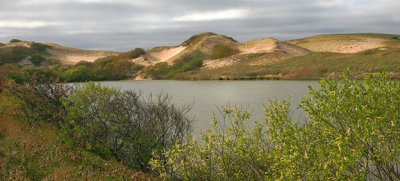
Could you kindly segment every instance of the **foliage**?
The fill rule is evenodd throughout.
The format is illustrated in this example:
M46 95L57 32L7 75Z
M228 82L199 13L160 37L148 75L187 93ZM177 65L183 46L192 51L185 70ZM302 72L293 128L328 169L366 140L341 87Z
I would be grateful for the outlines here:
M214 118L213 125L214 131L208 131L202 136L203 143L198 143L190 138L184 143L178 143L173 147L162 154L156 153L151 165L163 175L167 177L188 180L218 180L222 179L243 180L283 180L364 180L368 179L391 180L396 180L400 179L399 165L400 161L400 138L399 134L400 126L400 83L389 79L383 74L377 77L370 77L364 81L351 80L351 75L347 74L339 80L330 79L321 81L319 90L311 88L309 97L304 99L300 107L308 114L306 122L301 124L295 122L290 118L289 100L282 102L272 101L266 109L266 119L256 123L255 128L245 129L245 123L249 121L249 113L228 108L224 109L224 118L231 118L231 127L220 126L226 124L225 119L221 121ZM156 156L167 157L166 163Z
M145 171L149 168L148 163L152 156L152 151L167 148L189 134L191 127L191 120L184 114L188 111L187 107L178 108L172 104L169 97L160 95L154 99L144 100L140 95L135 92L129 91L124 92L92 83L87 83L80 90L63 101L67 113L65 121L62 128L64 141L87 149L107 159L114 157L131 166Z
M172 148L166 152L166 155L155 154L155 159L157 156L168 157L166 162L156 159L151 160L151 164L155 169L160 171L161 175L184 180L221 180L222 178L230 180L246 180L249 178L254 179L265 180L266 177L265 172L270 162L270 156L268 156L268 147L260 125L253 129L245 129L245 124L249 121L250 113L248 110L240 111L237 108L225 107L223 113L223 121L218 121L215 115L212 123L213 131L209 130L202 135L202 143L196 142L193 138L189 138L186 143L178 143Z
M169 65L165 62L159 63L145 70L147 76L150 76L156 79L169 79L174 78L177 74L181 73L186 72L200 68L203 64L203 57L201 53L194 53L193 55L182 57L184 58L179 59L174 62L174 65Z
M65 79L69 81L70 82L82 82L90 80L92 80L94 76L92 72L88 66L84 65L78 65L75 67L71 68L68 70L67 70L65 74L66 74Z
M13 63L15 64L24 59L31 56L31 60L32 60L34 65L38 65L36 63L42 62L44 57L42 57L42 55L47 53L46 50L50 46L39 43L32 43L30 47L22 46L18 45L0 50L0 65L2 65L8 63Z
M127 60L121 60L117 59L115 60L106 58L104 59L99 59L92 63L90 62L81 62L74 66L69 68L65 73L64 78L66 80L69 82L80 82L91 81L112 80L119 80L126 79L132 77L136 73L141 70L142 66L136 64Z
M11 43L22 42L22 40L16 39L11 39L9 42Z
M39 66L44 62L47 60L43 57L39 55L34 55L32 56L31 56L30 60L34 66Z
M52 48L49 46L41 43L37 43L33 42L30 47L30 49L36 53L46 53L46 51L48 48Z
M238 50L226 45L218 45L214 47L211 57L213 59L217 59L226 57L231 56L239 52Z
M42 121L59 125L62 121L64 117L65 111L63 106L62 101L69 94L74 92L74 86L67 84L60 83L57 79L52 78L49 82L44 78L39 77L35 77L31 82L22 84L18 84L14 83L8 86L6 93L17 100L19 107L20 113L16 114L16 116L20 116L25 119L32 123L36 123Z

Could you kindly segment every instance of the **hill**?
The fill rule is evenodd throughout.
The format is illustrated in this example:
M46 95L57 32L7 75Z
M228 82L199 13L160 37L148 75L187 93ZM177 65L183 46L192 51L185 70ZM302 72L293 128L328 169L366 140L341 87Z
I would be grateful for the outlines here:
M92 62L100 58L104 58L104 57L117 55L120 53L108 51L86 50L74 48L65 47L57 44L51 43L41 43L29 41L15 41L15 40L8 43L0 45L0 65L7 63L17 64L22 65L39 65L62 64L75 64L82 61Z
M226 36L209 33L205 33L194 36L181 45L190 45L193 47L202 47L202 55L210 55L217 46L224 46L224 50L225 56L218 57L212 56L202 56L202 65L185 71L181 71L170 76L164 77L157 74L158 73L164 74L169 72L155 65L149 66L152 71L148 78L197 79L195 80L214 79L316 79L329 76L337 76L343 69L350 68L360 77L366 73L376 73L382 71L387 71L392 78L400 78L400 35L380 34L343 34L321 35L300 39L285 41L281 41L271 38L250 41L241 43L227 37L222 41L219 39Z
M319 35L301 39L287 41L290 43L310 50L316 52L324 52L347 53L356 53L361 52L367 50L379 48L386 48L391 47L400 48L399 35L381 34L330 34L326 35Z
M19 41L0 45L0 64L11 63L22 65L51 65L55 64L68 65L74 65L77 70L69 71L65 77L77 77L69 80L91 80L91 77L98 77L92 80L113 80L117 78L156 79L197 79L201 80L208 79L317 79L328 76L334 76L344 69L349 68L354 69L356 74L375 73L383 70L390 72L391 78L400 78L400 52L400 35L386 34L334 34L318 35L294 40L282 41L272 38L267 38L243 42L239 42L230 37L210 32L206 32L192 36L178 45L157 47L146 50L139 48L123 53L104 51L84 50L64 47L56 44ZM114 71L129 68L124 70L123 76L115 76L108 78ZM77 64L82 60L94 64ZM85 75L90 71L92 75ZM63 71L63 68L56 71ZM100 76L96 74L105 74Z

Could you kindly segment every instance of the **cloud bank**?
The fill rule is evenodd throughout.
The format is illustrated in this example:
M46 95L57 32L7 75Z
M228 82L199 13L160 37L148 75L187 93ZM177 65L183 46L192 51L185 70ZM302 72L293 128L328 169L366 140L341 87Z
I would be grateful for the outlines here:
M53 42L68 46L81 48L126 51L137 47L150 48L154 46L178 44L195 34L208 31L214 32L231 36L240 41L269 37L273 37L284 40L318 34L331 33L372 32L398 34L400 25L400 1L396 0L260 0L204 0L200 1L190 0L95 0L0 0L0 42L6 42L13 38L45 42Z

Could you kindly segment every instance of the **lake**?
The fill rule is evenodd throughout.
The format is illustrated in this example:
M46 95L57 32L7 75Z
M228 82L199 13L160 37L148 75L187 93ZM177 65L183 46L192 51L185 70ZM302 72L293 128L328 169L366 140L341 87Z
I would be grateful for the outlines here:
M276 99L283 100L291 95L292 104L290 108L294 111L292 116L295 120L304 118L302 111L298 110L298 106L302 99L308 92L308 85L315 87L318 85L318 81L274 81L270 80L266 81L186 81L164 80L148 80L140 81L128 80L126 81L116 81L100 82L104 85L110 86L124 90L130 90L141 91L144 97L162 93L170 95L176 105L191 104L193 106L189 114L196 119L193 132L195 136L200 134L202 130L210 128L210 125L213 112L218 113L218 109L225 105L237 105L244 108L248 108L253 112L252 120L260 120L264 118L264 105L271 99Z

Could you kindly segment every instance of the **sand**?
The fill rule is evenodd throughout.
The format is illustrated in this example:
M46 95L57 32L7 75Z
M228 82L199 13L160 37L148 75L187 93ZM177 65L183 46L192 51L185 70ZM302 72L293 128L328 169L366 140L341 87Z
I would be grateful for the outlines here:
M147 56L148 60L149 60L153 63L165 62L168 61L168 60L181 52L186 49L186 46L178 46L176 47L172 47L158 48L153 50L149 50Z

